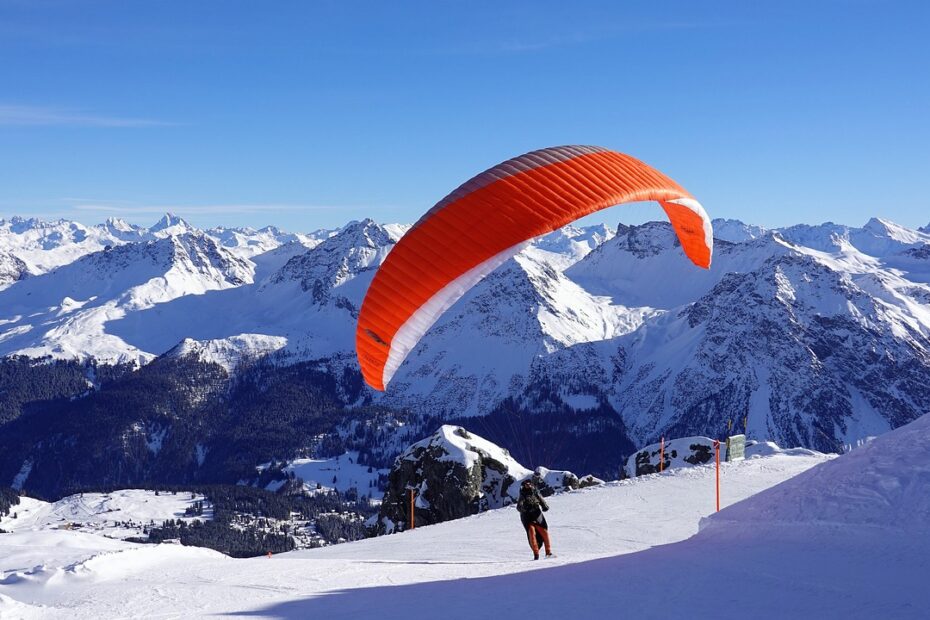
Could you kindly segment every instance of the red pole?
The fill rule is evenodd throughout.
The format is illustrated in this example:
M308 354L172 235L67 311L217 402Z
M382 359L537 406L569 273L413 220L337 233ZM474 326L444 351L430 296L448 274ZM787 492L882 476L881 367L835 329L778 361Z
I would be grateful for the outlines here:
M409 489L410 507L410 528L412 531L415 527L415 514L414 510L415 506L414 493L413 489Z
M664 435L660 440L660 457L659 472L661 473L664 468Z
M716 511L719 512L720 508L720 442L716 439L714 442L716 466Z

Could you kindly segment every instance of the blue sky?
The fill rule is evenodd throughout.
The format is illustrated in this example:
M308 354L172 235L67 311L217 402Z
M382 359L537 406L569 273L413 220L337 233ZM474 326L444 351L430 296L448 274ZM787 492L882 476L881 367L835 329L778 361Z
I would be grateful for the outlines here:
M335 226L352 219L411 222L461 182L497 162L532 149L559 144L596 144L629 153L663 170L695 194L714 217L732 217L767 226L832 221L859 225L875 214L912 227L930 224L930 3L847 0L792 2L371 2L56 2L45 0L0 0L0 216L66 217L93 224L113 215L147 225L168 209L200 226L275 224L294 231ZM658 206L637 205L617 207L594 219L614 224L660 218Z

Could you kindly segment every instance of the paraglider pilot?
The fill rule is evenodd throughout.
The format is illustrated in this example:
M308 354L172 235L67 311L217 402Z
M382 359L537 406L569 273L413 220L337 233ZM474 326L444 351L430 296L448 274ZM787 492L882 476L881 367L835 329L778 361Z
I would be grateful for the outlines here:
M517 504L517 509L521 516L522 523L526 531L528 540L534 556L534 560L538 560L540 544L544 545L546 557L552 557L551 547L547 523L543 513L549 509L548 505L530 480L525 480L521 485L519 497Z

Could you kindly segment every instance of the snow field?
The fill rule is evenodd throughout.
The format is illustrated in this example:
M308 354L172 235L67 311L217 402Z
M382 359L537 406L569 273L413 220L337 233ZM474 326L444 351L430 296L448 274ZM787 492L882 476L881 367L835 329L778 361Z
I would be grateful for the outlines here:
M104 552L85 549L86 558L76 561L74 549L62 553L63 561L54 561L63 536L79 532L20 532L0 536L0 594L0 611L12 617L75 618L124 617L185 617L226 614L254 617L368 617L376 608L382 617L437 617L457 618L531 606L535 617L565 617L567 605L577 612L595 601L571 596L549 611L537 607L539 591L524 602L507 592L513 583L537 584L549 574L569 575L561 589L578 587L573 575L596 575L589 563L680 541L696 534L701 519L711 514L714 506L714 473L711 467L696 467L570 492L550 498L549 518L556 558L533 563L516 511L510 507L397 535L324 548L282 554L270 559L232 560L215 552L170 545L144 547L123 543ZM810 453L798 455L778 454L722 465L723 506L728 506L829 460L830 456ZM22 561L10 562L6 551L18 545L47 549L42 569L29 574ZM400 596L410 587L428 598ZM493 600L474 589L493 591ZM394 601L386 607L379 600Z
M320 490L328 490L335 489L343 493L355 486L360 496L365 495L369 492L379 493L376 486L378 478L379 473L386 475L390 470L385 469L379 469L358 463L359 452L355 451L349 451L341 455L328 459L315 459L303 458L290 461L283 471L288 472L293 472L295 476L304 480L306 490L313 492L320 485Z
M130 489L107 493L86 493L67 497L57 502L51 503L25 497L21 498L21 503L13 508L10 515L0 518L0 528L12 532L46 532L50 530L76 530L105 537L122 539L142 535L142 527L154 521L157 525L168 519L179 519L190 521L196 519L205 520L212 517L212 511L208 504L204 506L204 514L199 517L185 517L184 510L205 499L201 494L160 492L157 496L154 491ZM13 513L18 516L14 520Z

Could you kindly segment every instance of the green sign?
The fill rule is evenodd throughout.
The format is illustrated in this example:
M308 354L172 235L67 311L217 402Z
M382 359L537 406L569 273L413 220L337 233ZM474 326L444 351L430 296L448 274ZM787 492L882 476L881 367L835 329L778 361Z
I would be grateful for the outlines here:
M746 436L743 434L730 436L727 441L727 455L726 459L728 462L745 459Z

